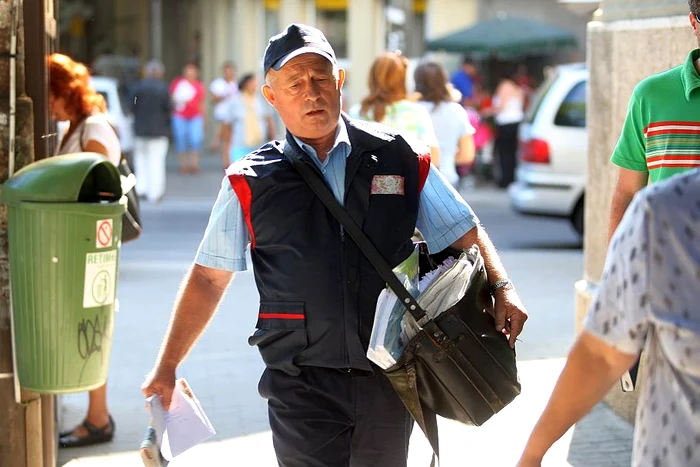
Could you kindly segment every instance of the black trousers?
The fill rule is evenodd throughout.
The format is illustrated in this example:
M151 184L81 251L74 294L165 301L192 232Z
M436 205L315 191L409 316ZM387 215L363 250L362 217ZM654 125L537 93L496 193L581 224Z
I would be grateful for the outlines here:
M518 135L519 122L514 124L498 125L496 131L496 137L494 143L495 163L498 164L496 180L498 186L504 188L511 184L515 179L515 171L517 163Z
M406 467L408 448L413 421L386 377L378 369L372 374L355 370L347 371L314 367L303 367L300 376L291 376L281 371L265 369L259 384L260 395L268 400L269 419L278 463L282 467Z

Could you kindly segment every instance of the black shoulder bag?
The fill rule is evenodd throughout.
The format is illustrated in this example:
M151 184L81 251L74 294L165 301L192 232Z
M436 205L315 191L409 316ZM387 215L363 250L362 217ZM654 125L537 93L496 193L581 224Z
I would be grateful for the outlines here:
M396 365L384 371L399 396L430 442L435 456L439 456L438 434L436 415L471 425L481 425L515 398L521 391L517 374L515 352L510 347L505 335L495 330L492 298L482 258L476 263L480 265L462 301L431 320L396 276L389 265L366 235L337 200L327 186L309 165L299 160L294 160L294 166L309 186L341 224L422 329L408 344ZM431 260L423 248L421 264Z

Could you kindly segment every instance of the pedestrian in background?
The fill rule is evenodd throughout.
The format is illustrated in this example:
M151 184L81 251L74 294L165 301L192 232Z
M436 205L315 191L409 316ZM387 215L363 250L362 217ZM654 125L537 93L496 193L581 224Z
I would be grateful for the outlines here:
M530 437L518 467L539 467L546 452L566 431L600 401L619 377L632 366L641 350L645 348L646 377L637 405L632 466L688 467L700 465L700 309L697 305L700 297L700 169L696 169L645 189L636 196L614 234L607 256L603 277L585 321L584 330L573 347L547 406Z
M461 93L461 103L465 108L470 107L478 107L478 96L477 87L480 83L478 72L473 60L468 57L464 57L461 67L454 72L451 78L451 82L455 89Z
M518 134L519 127L524 117L524 110L525 94L521 87L514 81L516 69L506 68L498 84L492 100L492 108L482 111L482 116L492 116L496 125L496 134L494 144L494 171L495 179L499 187L506 188L514 181L517 164Z
M170 93L174 109L172 120L172 127L175 146L180 159L180 174L195 174L200 172L198 161L204 137L204 111L205 89L203 85L198 79L199 70L195 64L187 64L183 69L182 75L174 80L170 86Z
M266 398L273 443L280 467L333 467L364 466L405 467L413 420L383 372L365 357L377 299L385 283L298 172L296 164L308 164L361 224L391 267L400 263L415 251L412 236L418 226L433 253L451 246L463 250L477 243L483 256L495 301L496 326L510 329L512 346L528 316L488 237L469 206L430 163L426 144L408 142L404 134L384 125L358 121L341 113L341 91L346 72L339 68L334 51L319 29L294 23L270 40L263 59L266 83L262 89L267 101L276 109L288 130L284 143L272 142L229 167L195 261L184 282L156 363L143 385L144 396L158 394L167 410L171 400L178 367L213 316L236 271L246 270L246 247L248 242L261 301L256 331L248 342L258 347L266 366L257 389Z
M419 103L425 107L430 114L440 150L439 168L442 173L453 186L457 187L460 179L456 169L457 165L472 165L475 157L474 135L475 131L463 106L454 99L461 100L458 91L456 94L449 84L447 73L440 63L429 61L418 66L414 72L415 90L420 94Z
M408 98L406 83L408 64L408 59L399 52L389 53L381 55L375 59L369 73L369 86L370 94L362 100L361 104L357 104L351 107L349 114L355 118L383 123L427 144L431 150L431 160L437 167L440 157L440 152L431 117L424 107Z
M230 155L230 163L238 160L256 149L270 139L275 137L275 126L273 121L271 108L261 95L257 78L252 74L245 74L238 84L240 92L231 100L228 111L228 120L232 126L233 132Z
M54 53L48 59L49 83L49 102L51 118L61 122L69 122L69 126L58 145L57 155L84 152L94 152L102 155L117 167L120 163L121 151L118 136L109 122L104 98L91 87L89 74L85 65L76 62L66 55ZM106 384L89 392L89 400L87 414L82 423L71 430L59 433L59 446L64 447L76 447L108 442L112 440L115 430L115 425L107 406L107 391Z
M159 202L165 193L166 173L166 158L169 144L171 103L167 84L163 81L164 71L163 65L158 60L152 60L145 65L143 70L144 78L135 87L131 101L131 105L134 116L134 131L135 135L134 166L137 179L137 193L151 202Z
M220 151L222 162L224 169L229 165L232 132L232 128L229 115L232 98L238 94L239 88L236 78L236 70L234 62L228 61L223 64L223 76L219 77L212 81L209 89L212 95L212 99L214 103L214 116L217 126L214 142L212 146L212 151Z
M612 199L609 221L608 238L612 237L635 193L650 183L656 183L672 176L700 166L700 77L700 49L693 49L684 63L669 70L646 78L637 84L630 98L627 115L620 137L610 160L618 169L617 181ZM689 0L689 23L700 46L700 0ZM629 375L625 375L622 386L623 390L633 390L638 366L635 365Z

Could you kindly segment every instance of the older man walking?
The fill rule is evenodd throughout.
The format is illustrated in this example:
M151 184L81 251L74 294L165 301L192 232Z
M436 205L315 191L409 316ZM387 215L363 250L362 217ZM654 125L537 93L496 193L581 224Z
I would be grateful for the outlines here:
M430 163L428 148L418 143L409 144L401 134L378 124L357 121L341 114L341 90L346 73L339 69L333 49L319 29L294 23L270 40L264 56L264 97L276 109L287 128L286 141L273 141L230 166L194 264L186 278L158 359L142 390L146 396L158 394L169 405L177 368L212 317L235 271L246 270L245 248L249 244L260 301L256 330L248 342L258 347L266 366L259 385L260 394L268 400L270 424L279 465L286 467L405 466L412 420L385 375L366 358L376 301L385 283L295 169L295 164L306 164L323 180L393 267L407 258L414 249L411 236L418 227L433 253L448 247L465 248L478 244L484 257L495 302L497 328L509 330L512 346L528 316L488 237L468 205Z

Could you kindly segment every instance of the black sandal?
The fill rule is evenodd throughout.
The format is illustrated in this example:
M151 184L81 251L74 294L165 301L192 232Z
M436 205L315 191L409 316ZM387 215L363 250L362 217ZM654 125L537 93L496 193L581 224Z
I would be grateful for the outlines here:
M115 430L115 423L110 415L109 421L106 425L100 428L95 426L86 420L82 421L82 425L88 431L87 435L81 436L73 436L74 430L59 433L59 446L63 448L80 447L109 442L112 441Z

